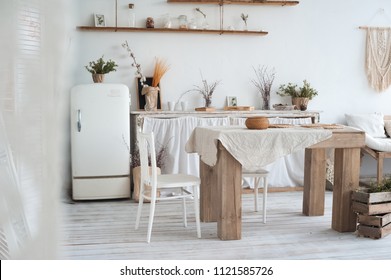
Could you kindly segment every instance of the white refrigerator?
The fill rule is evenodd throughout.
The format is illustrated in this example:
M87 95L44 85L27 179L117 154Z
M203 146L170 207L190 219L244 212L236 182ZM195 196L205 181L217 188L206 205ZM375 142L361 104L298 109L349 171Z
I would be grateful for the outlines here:
M127 85L96 83L94 84L79 85L72 88L71 93L71 153L72 175L72 199L77 200L109 199L130 197L130 120L129 110L130 104L129 90Z

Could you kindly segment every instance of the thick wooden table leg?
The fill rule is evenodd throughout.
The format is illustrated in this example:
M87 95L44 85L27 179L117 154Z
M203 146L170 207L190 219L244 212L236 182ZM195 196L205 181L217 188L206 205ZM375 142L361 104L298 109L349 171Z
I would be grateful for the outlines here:
M217 174L214 169L217 169L206 164L200 159L200 176L201 180L200 191L200 218L202 222L217 222L218 218L219 210L218 205L216 202L219 198L217 191Z
M324 215L325 192L326 176L326 154L325 149L319 148L317 149L305 149L305 161L304 180L303 203L303 207L302 211L304 215L311 216L320 216Z
M218 227L218 237L223 240L237 240L241 239L242 221L241 195L242 167L240 163L226 150L219 141L218 148L218 157L216 165L217 177L217 184L219 197L218 201L219 211L219 216L217 225Z
M360 148L339 148L335 149L334 180L333 195L332 218L332 228L339 232L352 232L356 230L356 214L351 209L351 191L357 189L359 185L360 159Z

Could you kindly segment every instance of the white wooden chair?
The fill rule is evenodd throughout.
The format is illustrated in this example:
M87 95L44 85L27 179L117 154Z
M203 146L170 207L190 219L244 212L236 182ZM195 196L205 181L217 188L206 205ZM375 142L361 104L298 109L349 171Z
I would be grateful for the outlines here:
M142 208L144 199L150 200L150 209L148 226L147 241L149 243L151 238L152 228L155 210L155 205L156 201L179 199L182 199L183 215L183 222L185 227L187 227L186 206L186 198L193 200L196 221L197 233L197 237L201 239L199 200L199 191L200 179L196 176L184 174L166 174L158 175L157 172L155 148L154 137L153 132L147 133L138 132L138 142L140 153L141 172L140 191L140 195L135 228L138 229L141 216ZM157 190L168 189L170 190L170 195L166 196L162 195L157 198ZM192 192L187 191L188 188L192 188ZM150 160L150 167L149 164L149 158Z
M265 170L261 169L260 170L254 171L249 171L243 170L242 174L242 178L245 177L249 177L254 178L254 203L255 211L259 212L258 199L258 190L260 186L261 180L263 183L263 223L266 223L266 212L267 200L268 182L267 177L269 172Z

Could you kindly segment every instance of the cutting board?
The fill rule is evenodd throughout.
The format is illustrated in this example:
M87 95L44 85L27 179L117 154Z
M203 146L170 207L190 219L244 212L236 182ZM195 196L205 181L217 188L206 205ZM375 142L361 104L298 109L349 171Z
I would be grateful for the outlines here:
M195 111L199 111L212 112L216 110L216 108L212 107L198 107L200 108L195 108Z
M254 109L254 107L252 106L225 106L224 109L226 111L253 111Z

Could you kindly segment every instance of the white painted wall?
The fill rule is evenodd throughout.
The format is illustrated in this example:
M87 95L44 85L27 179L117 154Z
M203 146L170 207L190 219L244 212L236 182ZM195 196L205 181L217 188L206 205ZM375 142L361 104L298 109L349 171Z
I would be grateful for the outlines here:
M276 68L276 77L270 104L291 102L276 95L275 92L280 84L289 82L300 83L306 78L319 92L319 96L312 100L308 110L322 110L321 121L329 123L344 122L344 113L364 113L377 111L390 115L391 88L384 93L377 93L368 86L364 70L365 38L365 31L357 28L361 25L391 25L391 19L375 15L380 8L384 8L387 16L391 15L391 2L386 0L301 0L299 5L291 7L277 7L229 5L225 6L224 24L238 27L241 13L249 14L249 29L263 29L270 33L266 36L241 36L205 34L147 33L120 33L75 31L75 42L78 55L75 59L74 79L76 84L91 82L90 74L83 68L88 62L96 59L103 55L116 61L119 65L118 71L107 75L106 82L123 83L129 86L132 92L136 91L134 69L126 52L121 46L124 41L128 41L144 71L144 75L151 76L155 57L165 58L172 67L161 82L163 105L167 106L167 102L177 100L182 93L201 83L200 70L208 81L222 80L213 97L213 105L218 108L224 107L227 96L238 96L239 105L250 105L260 108L261 100L255 88L250 81L254 76L252 66L263 65ZM169 4L164 0L119 0L118 26L127 26L128 2L134 3L137 26L144 26L145 18L149 16L154 17L156 26L160 27L164 14L169 13L173 18L184 13L189 18L194 17L194 8L199 7L206 13L211 28L219 28L219 9L218 5ZM115 1L99 0L73 1L78 10L75 25L93 25L93 12L105 14L108 26L115 26ZM185 97L193 107L203 106L201 96L193 94ZM132 94L132 110L136 109L137 96ZM373 173L374 171L365 167L363 173Z

